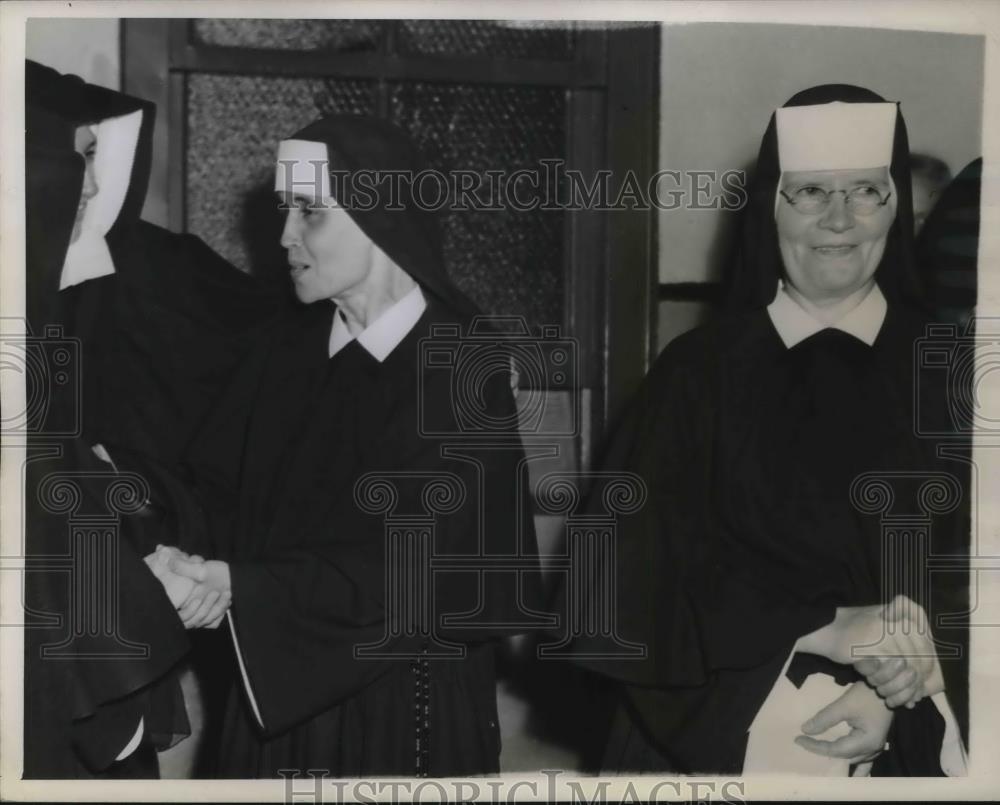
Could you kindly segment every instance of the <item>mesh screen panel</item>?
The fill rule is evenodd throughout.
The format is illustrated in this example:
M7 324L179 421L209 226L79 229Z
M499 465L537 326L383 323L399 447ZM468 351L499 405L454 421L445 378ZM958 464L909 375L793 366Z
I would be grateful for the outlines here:
M385 23L377 20L241 19L201 19L193 21L194 42L209 45L274 49L301 50L316 50L327 49L342 52L369 51L377 49Z
M318 117L321 112L374 113L372 85L356 81L193 74L188 79L188 131L186 177L186 213L188 230L200 236L214 249L242 269L264 274L284 269L284 252L279 243L282 221L273 192L274 162L278 142Z
M510 59L525 58L550 59L569 59L572 55L572 31L565 27L512 27L485 20L404 20L399 23L397 49L402 54L481 56Z
M281 219L271 189L276 142L320 115L336 112L375 114L376 82L334 79L190 74L188 82L188 134L186 176L186 215L188 228L241 268L261 274L284 270L284 253L279 244ZM540 160L566 156L566 95L562 89L541 87L439 84L406 81L387 84L390 119L412 135L434 169L476 171L485 187L487 171L542 170ZM502 210L442 210L446 266L458 285L490 314L525 316L532 325L563 323L565 214L559 211L518 211L505 204ZM446 20L207 20L193 21L196 40L206 44L303 50L321 48L364 50L374 48L388 25L397 26L396 52L443 56L475 55L502 58L571 58L573 32L565 28L513 29L488 21ZM531 188L521 182L518 194L520 201L531 201Z
M407 83L390 86L391 119L412 135L431 167L441 171L472 170L483 176L487 170L503 170L505 175L520 168L541 171L540 160L565 156L565 97L563 91L544 88L471 86ZM531 324L561 324L563 320L563 240L564 214L560 211L515 211L505 204L503 210L442 210L446 265L455 282L489 314L525 316ZM531 201L531 189L519 184L519 201Z

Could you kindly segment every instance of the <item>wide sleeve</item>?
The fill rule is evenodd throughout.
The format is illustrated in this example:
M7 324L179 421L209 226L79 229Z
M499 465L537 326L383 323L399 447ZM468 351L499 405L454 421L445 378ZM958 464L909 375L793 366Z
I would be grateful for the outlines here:
M430 557L415 534L422 528L420 518L396 520L404 532L389 540L385 514L358 504L355 484L364 470L352 471L338 498L315 497L317 511L306 518L310 525L282 535L281 547L231 562L233 631L248 697L265 732L271 735L316 715L365 688L385 672L426 652L432 659L443 652L464 654L477 642L524 630L522 612L540 601L538 567L519 574L456 570L428 573ZM509 450L485 451L475 462L447 457L439 439L387 439L393 446L394 483L398 499L393 509L395 516L427 510L427 478L448 477L457 480L457 506L451 507L445 487L437 487L439 514L433 517L433 553L435 557L470 558L482 549L488 556L513 556L519 550L528 563L537 562L537 549L529 512L516 501L527 493L521 444ZM396 411L394 428L412 428L412 410ZM464 624L444 625L444 616L477 613ZM513 406L509 386L497 392L496 405Z
M767 675L776 674L798 638L832 620L834 608L804 605L783 594L777 585L769 585L762 570L734 560L721 546L719 508L728 497L717 494L721 467L717 466L720 406L724 403L722 351L713 339L699 331L673 342L660 357L631 406L610 445L604 461L604 470L636 473L648 489L646 506L620 522L617 550L617 622L621 638L646 647L645 658L582 660L584 666L636 685L660 687L706 686L721 672L768 667ZM588 653L589 638L574 643L580 652Z
M193 548L206 557L227 558L233 554L236 535L234 531L246 450L247 436L255 402L260 394L265 368L270 357L269 345L262 336L247 352L212 408L183 450L173 478L171 490L178 498L178 511L190 513L192 524L202 529L202 533L190 541Z
M25 773L34 776L74 776L78 759L94 772L109 766L134 733L140 717L144 718L147 732L157 740L180 737L190 732L183 706L171 706L180 692L171 673L190 648L186 632L162 587L133 546L130 516L114 526L107 509L109 500L124 501L113 478L88 451L66 444L63 457L31 457L26 468L25 527L28 570L25 580L25 609L32 627L25 630ZM77 495L75 513L59 513L52 505L72 500ZM102 589L108 609L92 611ZM99 529L81 527L89 522L102 524ZM50 484L58 479L62 493Z

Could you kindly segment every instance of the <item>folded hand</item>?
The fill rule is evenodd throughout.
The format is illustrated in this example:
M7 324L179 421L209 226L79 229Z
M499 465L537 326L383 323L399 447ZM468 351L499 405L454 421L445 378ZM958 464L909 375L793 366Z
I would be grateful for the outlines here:
M935 648L927 616L922 607L907 597L899 595L889 604L838 608L833 621L799 640L797 650L821 655L841 664L853 666L891 707L905 705L912 708L922 697L943 689L939 677Z
M869 624L871 635L867 641L857 640L852 648L854 667L880 695L889 707L905 706L912 709L918 701L942 687L937 679L940 675L928 618L923 608L907 597L899 595L887 606L878 610L873 623Z
M217 560L204 560L199 557L188 557L176 552L169 560L168 566L170 571L178 576L188 580L193 584L193 588L179 609L179 613L186 628L216 628L229 608L232 598L228 563Z
M169 562L174 552L182 553L178 549L159 545L156 551L144 557L144 561L162 585L172 605L176 608L180 608L187 599L195 586L195 582L191 579L173 573L169 568Z

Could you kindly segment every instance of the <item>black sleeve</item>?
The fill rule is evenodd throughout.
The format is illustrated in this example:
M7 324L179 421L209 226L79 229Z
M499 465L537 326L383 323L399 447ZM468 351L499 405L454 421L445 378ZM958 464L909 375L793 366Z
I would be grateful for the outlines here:
M798 638L833 620L834 607L804 606L771 587L751 567L741 566L719 549L711 507L720 499L709 494L716 482L713 467L713 445L719 437L715 414L721 401L714 351L683 337L666 349L623 419L604 460L605 470L634 472L644 481L649 498L638 513L623 518L619 529L617 618L622 638L647 646L647 656L640 660L580 660L587 667L637 685L661 687L705 685L719 671L775 666L776 657L786 657ZM588 640L580 640L577 648L586 652Z
M432 628L437 638L468 644L522 631L520 603L530 607L539 601L538 573L523 573L519 592L516 574L450 572L430 589L417 592L395 609L389 604L392 568L413 568L415 554L389 562L386 551L386 526L382 515L361 512L349 488L329 519L311 532L284 536L285 543L295 546L230 564L233 593L233 621L243 664L266 731L273 734L316 714L365 687L399 661L399 652L417 652L427 639L426 622L413 607L430 606L430 617L478 611L473 628ZM519 536L525 556L537 560L537 548L529 507L517 507L518 497L527 493L522 450L494 452L483 459L478 470L474 463L443 458L439 439L417 439L401 446L395 466L411 475L452 473L468 494L457 510L440 518L435 533L434 551L444 555L475 554L482 545L487 554L513 554ZM417 477L412 484L400 482L400 510L419 510L423 485ZM389 635L384 657L357 657L359 646L377 644ZM509 386L494 390L496 408L513 405ZM482 513L479 483L494 484ZM515 523L518 511L526 515L523 524ZM398 415L409 423L410 410ZM404 623L401 630L393 629L396 621Z

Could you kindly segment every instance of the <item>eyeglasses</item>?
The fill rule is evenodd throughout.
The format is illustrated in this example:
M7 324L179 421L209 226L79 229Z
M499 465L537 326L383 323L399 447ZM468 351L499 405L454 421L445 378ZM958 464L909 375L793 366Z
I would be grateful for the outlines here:
M849 190L827 190L821 187L810 185L796 189L791 196L780 189L779 191L782 197L801 214L810 215L823 213L828 207L833 193L844 193L847 208L855 215L866 216L873 214L881 207L885 206L891 196L891 191L883 198L877 188L870 185L861 185Z

